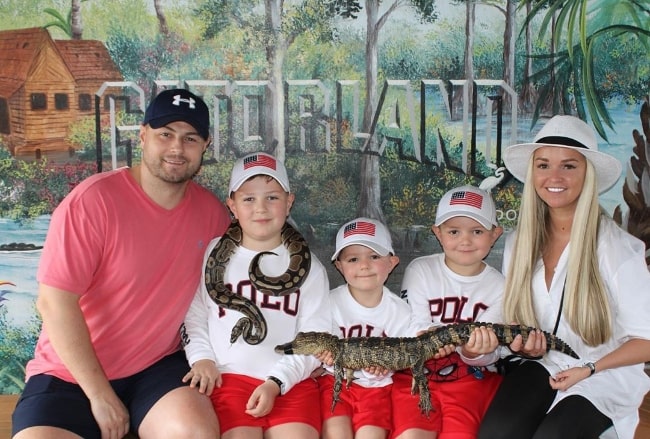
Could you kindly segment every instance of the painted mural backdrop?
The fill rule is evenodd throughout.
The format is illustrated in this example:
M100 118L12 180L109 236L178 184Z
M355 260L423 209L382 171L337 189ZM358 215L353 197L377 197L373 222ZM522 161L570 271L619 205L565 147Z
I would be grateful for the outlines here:
M469 182L492 191L505 229L515 227L520 185L502 167L501 152L508 144L530 140L550 114L576 114L591 122L600 135L600 147L622 161L627 174L600 201L621 225L650 245L650 162L648 93L650 81L650 11L646 3L632 0L540 2L507 0L474 1L340 0L271 1L157 0L1 0L0 5L0 393L18 393L22 387L24 363L31 357L40 322L33 305L37 290L35 275L52 210L79 181L91 174L138 162L137 130L145 107L155 93L169 87L186 87L203 96L211 109L213 144L196 179L224 199L233 159L251 151L266 150L285 162L297 200L291 215L320 259L328 262L338 226L360 214L384 220L390 227L401 263L389 281L389 288L398 293L403 269L412 258L440 250L430 230L440 196L451 187ZM502 243L498 243L487 261L499 268ZM343 280L330 266L330 282L336 286Z

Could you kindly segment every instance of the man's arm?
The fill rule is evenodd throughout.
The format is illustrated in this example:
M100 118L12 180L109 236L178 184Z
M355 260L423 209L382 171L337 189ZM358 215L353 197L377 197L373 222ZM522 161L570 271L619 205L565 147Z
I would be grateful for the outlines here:
M129 417L128 412L113 390L92 347L89 331L79 305L80 296L69 292L46 285L39 284L39 293L36 304L43 321L43 328L48 334L54 350L80 386L90 401L92 412L102 431L102 437L125 436L129 428Z

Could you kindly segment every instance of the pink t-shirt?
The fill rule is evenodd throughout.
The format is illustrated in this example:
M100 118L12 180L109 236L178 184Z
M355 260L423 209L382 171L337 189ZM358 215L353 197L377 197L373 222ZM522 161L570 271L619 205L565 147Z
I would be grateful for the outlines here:
M176 208L168 210L156 204L145 194L126 168L91 176L81 183L62 201L53 214L41 258L37 276L38 282L80 295L81 308L86 320L95 352L109 380L133 375L165 356L178 350L180 346L179 330L198 285L203 279L202 260L206 247L213 237L222 235L230 222L228 211L213 193L193 182L189 183L183 200ZM26 377L41 373L51 374L67 381L75 381L54 350L45 329L40 334L34 357L26 366Z

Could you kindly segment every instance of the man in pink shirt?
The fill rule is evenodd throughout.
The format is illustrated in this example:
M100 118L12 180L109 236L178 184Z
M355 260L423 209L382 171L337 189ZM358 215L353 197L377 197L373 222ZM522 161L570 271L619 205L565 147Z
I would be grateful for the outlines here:
M27 383L12 417L13 438L121 438L131 430L142 438L219 438L218 422L209 399L181 381L188 368L181 347L179 329L196 289L203 278L201 271L203 253L213 236L221 236L231 221L227 209L211 192L191 180L201 165L202 156L210 143L208 108L201 98L182 88L162 91L147 108L140 133L142 164L91 176L76 187L61 203L53 213L38 271L39 290L36 304L44 323L33 358L26 366Z

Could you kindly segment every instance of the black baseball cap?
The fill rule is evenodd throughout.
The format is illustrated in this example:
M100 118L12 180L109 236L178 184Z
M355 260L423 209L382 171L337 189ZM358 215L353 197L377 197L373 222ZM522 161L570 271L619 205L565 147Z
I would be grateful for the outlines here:
M207 140L209 136L210 118L208 107L202 99L189 91L185 89L169 89L161 92L155 97L146 110L143 123L145 125L149 125L153 128L160 128L172 122L179 121L183 121L188 123L193 126L201 137Z

